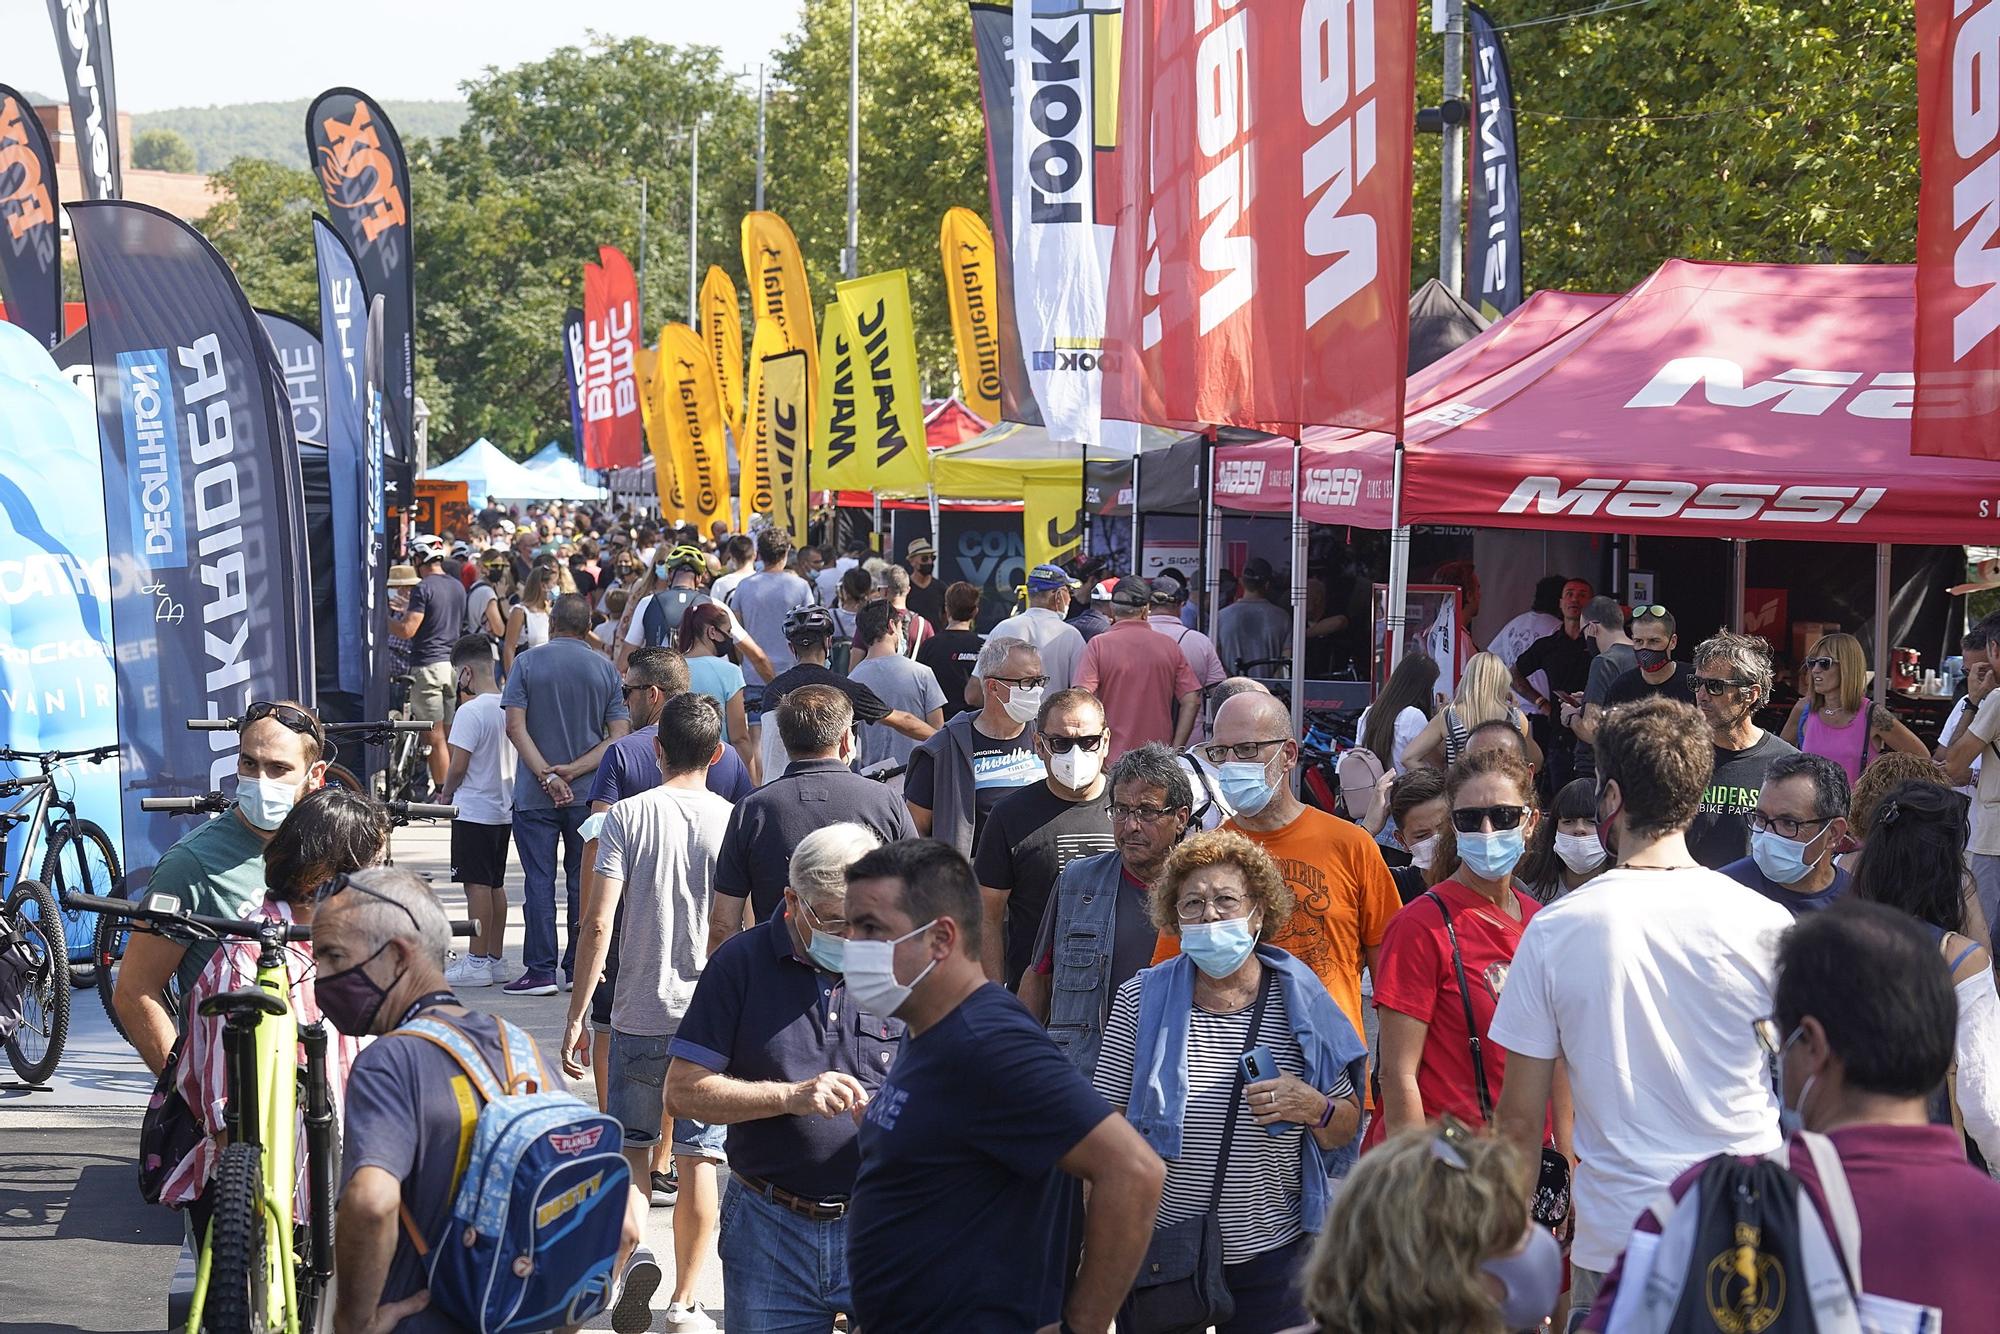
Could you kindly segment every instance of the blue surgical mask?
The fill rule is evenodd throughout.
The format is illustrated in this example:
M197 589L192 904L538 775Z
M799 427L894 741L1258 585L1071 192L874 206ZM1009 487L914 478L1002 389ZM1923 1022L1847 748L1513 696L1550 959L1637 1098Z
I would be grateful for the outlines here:
M1186 955L1208 976L1219 979L1233 975L1250 956L1256 944L1256 938L1247 919L1237 918L1216 921L1184 924L1181 928L1181 952Z
M1276 789L1269 777L1266 764L1254 761L1230 761L1220 765L1216 772L1217 780L1222 797L1238 816L1254 817L1270 804Z
M1460 858L1473 873L1488 881L1497 881L1511 873L1523 855L1525 844L1525 829L1518 825L1512 829L1457 834L1457 842Z
M842 973L844 963L845 939L828 933L817 928L812 928L807 950L808 956L819 968L831 973Z
M1812 866L1805 853L1813 840L1802 841L1785 838L1771 830L1752 832L1751 854L1759 870L1772 882L1782 885L1792 885L1805 878Z
M1780 1047L1775 1063L1780 1109L1779 1117L1781 1132L1787 1139L1806 1129L1805 1108L1817 1075L1808 1076L1802 1085L1796 1104L1787 1105L1783 1095L1783 1069L1785 1058L1790 1048L1803 1034L1803 1028L1795 1028Z
M1504 1291L1500 1304L1503 1323L1510 1329L1538 1329L1553 1309L1561 1287L1563 1255L1550 1230L1530 1224L1523 1246L1513 1253L1490 1258L1481 1262L1480 1269L1499 1281Z

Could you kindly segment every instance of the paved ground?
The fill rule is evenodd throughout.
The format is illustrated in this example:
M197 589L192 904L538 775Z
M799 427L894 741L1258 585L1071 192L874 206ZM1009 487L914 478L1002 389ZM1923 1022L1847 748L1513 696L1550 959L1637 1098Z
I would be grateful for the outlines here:
M180 1215L143 1203L137 1192L133 1152L152 1080L102 1012L94 991L73 992L72 1026L61 1064L48 1090L24 1090L0 1060L0 1328L11 1334L54 1334L71 1331L142 1331L165 1329L167 1296L180 1254ZM502 1015L531 1032L553 1059L569 997L515 998L495 988L463 992L466 1002ZM398 862L430 877L454 918L464 917L462 894L447 882L448 831L414 826L397 832L394 849ZM664 1329L663 1309L672 1285L672 1210L656 1208L650 1215L649 1240L668 1275L656 1297L655 1329ZM721 1271L710 1246L696 1294L721 1322ZM509 960L517 971L521 936L519 873L510 880ZM572 1091L594 1102L594 1087L587 1081Z

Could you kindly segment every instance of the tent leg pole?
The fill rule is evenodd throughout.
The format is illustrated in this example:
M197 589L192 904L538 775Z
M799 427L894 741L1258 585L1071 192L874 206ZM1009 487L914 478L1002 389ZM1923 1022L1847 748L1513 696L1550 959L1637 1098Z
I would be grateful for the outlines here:
M940 511L940 506L936 488L934 484L928 488L928 505L931 528L931 541L934 549L938 554L939 568L942 568L942 549Z
M1384 676L1392 672L1404 653L1406 632L1405 616L1408 599L1410 530L1402 521L1402 496L1404 457L1404 444L1398 440L1395 451L1393 468L1389 584L1385 613L1390 636L1389 659L1383 666Z
M1129 563L1131 572L1135 574L1144 574L1141 544L1141 514L1139 499L1141 456L1135 452L1131 465L1131 550Z
M1200 490L1204 539L1203 570L1206 598L1202 627L1211 637L1215 634L1220 608L1222 532L1222 514L1214 502L1213 485L1213 462L1214 440L1204 443L1202 458L1203 471L1206 484Z
M886 559L890 553L889 547L884 543L882 529L882 504L879 492L872 498L872 544L875 551Z
M1731 539L1731 577L1728 622L1730 628L1739 633L1743 631L1746 612L1747 541L1742 539Z
M1291 725L1294 736L1302 736L1305 704L1306 610L1308 540L1307 525L1301 513L1301 492L1302 444L1295 438L1292 451L1291 540L1291 619L1292 623L1291 686Z
M1878 705L1885 704L1889 677L1890 645L1891 545L1884 543L1876 545L1873 654L1874 680L1871 699Z

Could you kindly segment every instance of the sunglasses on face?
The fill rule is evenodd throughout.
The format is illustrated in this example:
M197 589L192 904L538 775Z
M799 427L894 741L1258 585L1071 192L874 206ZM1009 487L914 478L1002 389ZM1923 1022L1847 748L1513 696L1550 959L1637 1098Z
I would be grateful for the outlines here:
M621 685L621 696L628 700L634 693L656 688L646 684Z
M1828 656L1819 656L1805 659L1801 665L1808 670L1819 671L1829 670L1837 666L1836 660Z
M1744 680L1709 678L1697 675L1691 678L1691 686L1694 691L1712 696L1718 696L1734 690L1749 688L1754 684Z
M1451 812L1452 824L1459 833L1480 833L1489 821L1493 830L1502 831L1516 829L1532 811L1531 807L1516 805L1459 808Z
M1066 754L1077 748L1093 753L1098 751L1107 738L1102 734L1072 737L1044 734L1043 737L1054 754Z

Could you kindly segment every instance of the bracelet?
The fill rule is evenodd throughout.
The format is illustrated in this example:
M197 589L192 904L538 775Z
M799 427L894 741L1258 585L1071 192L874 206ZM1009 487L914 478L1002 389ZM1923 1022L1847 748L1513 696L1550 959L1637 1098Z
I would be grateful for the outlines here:
M1328 1094L1325 1099L1326 1103L1325 1109L1315 1128L1324 1129L1329 1125L1336 1111L1336 1101Z

